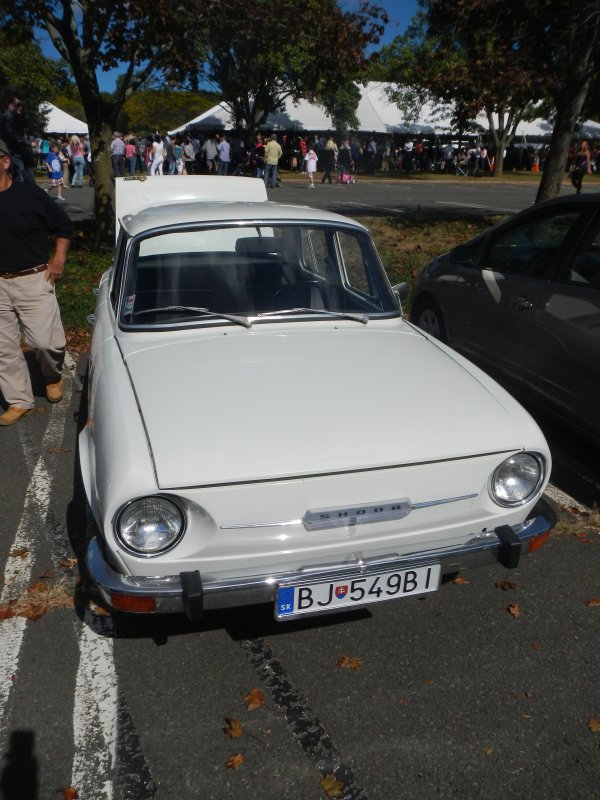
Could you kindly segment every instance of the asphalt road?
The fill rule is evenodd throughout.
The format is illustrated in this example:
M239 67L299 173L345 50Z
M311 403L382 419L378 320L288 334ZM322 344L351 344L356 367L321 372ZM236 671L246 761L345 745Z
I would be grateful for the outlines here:
M320 781L335 774L346 800L384 800L445 798L528 799L596 798L600 787L600 733L590 730L600 718L600 608L585 602L600 598L600 533L590 530L587 535L558 534L511 573L498 566L465 573L466 583L449 583L427 598L394 601L347 614L288 624L274 623L271 606L211 615L194 627L181 618L128 619L99 616L88 607L86 593L77 593L77 606L49 610L37 622L20 617L0 621L0 795L3 800L51 800L75 786L81 800L209 799L320 800L326 797ZM0 476L3 493L0 553L1 603L40 581L62 578L67 598L77 578L71 559L82 553L90 530L76 467L76 440L86 357L71 356L68 362L65 401L53 407L37 396L37 414L1 433ZM554 433L572 484L558 483L558 491L576 491L598 457L585 444L560 431ZM331 187L331 193L359 189L362 206L396 207L405 183L378 199L364 187ZM255 687L264 691L264 705L249 712L243 698ZM283 200L308 196L301 184L273 191ZM224 732L229 718L241 722L245 733L234 740ZM238 752L244 759L238 769L228 769L226 760ZM357 670L337 666L342 655L356 659ZM324 198L329 186L310 191L310 200ZM523 194L521 187L512 199L497 199L507 207ZM436 183L429 202L442 198ZM74 215L75 200L69 197L66 210ZM585 498L594 496L594 474ZM84 214L85 188L77 201Z

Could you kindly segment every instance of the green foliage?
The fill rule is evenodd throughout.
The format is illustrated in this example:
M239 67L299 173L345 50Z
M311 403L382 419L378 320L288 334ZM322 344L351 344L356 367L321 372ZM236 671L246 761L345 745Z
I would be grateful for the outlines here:
M316 100L343 122L351 123L356 107L350 85L366 66L366 46L379 40L386 18L382 9L362 1L356 13L343 12L335 0L307 0L300 6L293 0L258 0L250 4L243 0L230 0L213 18L207 18L205 64L208 79L217 87L232 111L236 124L246 128L250 135L263 123L269 113L280 109L287 99L295 100L306 97ZM292 110L289 124L294 124Z
M121 131L131 131L142 134L154 131L165 132L177 127L212 107L218 102L218 97L214 95L209 96L205 93L178 90L166 88L161 91L140 91L127 100L118 119L117 126Z
M45 118L39 111L39 105L42 101L49 100L56 90L56 86L61 82L64 76L57 63L43 56L38 44L32 41L18 37L9 29L0 29L0 100L13 91L18 94L24 105L23 114L25 130L33 135L40 133L45 126Z

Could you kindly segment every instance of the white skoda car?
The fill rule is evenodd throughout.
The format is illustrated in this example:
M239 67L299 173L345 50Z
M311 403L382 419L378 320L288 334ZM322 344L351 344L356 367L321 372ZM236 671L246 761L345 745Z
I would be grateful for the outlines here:
M118 238L115 261L100 283L90 361L88 419L80 438L81 472L98 533L88 548L88 569L107 604L120 611L141 613L184 612L194 621L206 610L269 602L278 621L436 592L443 577L475 564L498 562L508 568L545 542L556 518L542 497L552 465L547 444L535 422L508 393L471 363L404 319L400 303L403 287L391 288L367 229L355 221L324 211L267 202L263 182L249 178L163 176L135 180L117 179Z

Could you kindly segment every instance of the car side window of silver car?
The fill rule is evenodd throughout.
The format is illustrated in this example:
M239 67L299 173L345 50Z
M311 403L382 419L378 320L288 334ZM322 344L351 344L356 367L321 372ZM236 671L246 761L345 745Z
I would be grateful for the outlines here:
M579 212L566 212L562 211L555 214L534 217L498 233L491 241L480 263L482 268L504 273L518 274L529 277L548 278L554 270L563 245L580 216Z

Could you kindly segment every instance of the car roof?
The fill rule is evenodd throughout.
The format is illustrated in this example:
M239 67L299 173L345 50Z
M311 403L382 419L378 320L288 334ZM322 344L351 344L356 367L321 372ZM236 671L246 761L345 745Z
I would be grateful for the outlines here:
M360 223L338 214L306 206L286 205L273 202L222 202L200 201L193 201L167 203L144 209L134 214L127 214L120 221L122 227L128 235L132 236L160 228L185 225L250 221L268 224L291 222L306 222L350 225L361 230L367 230ZM229 180L224 177L223 181Z

